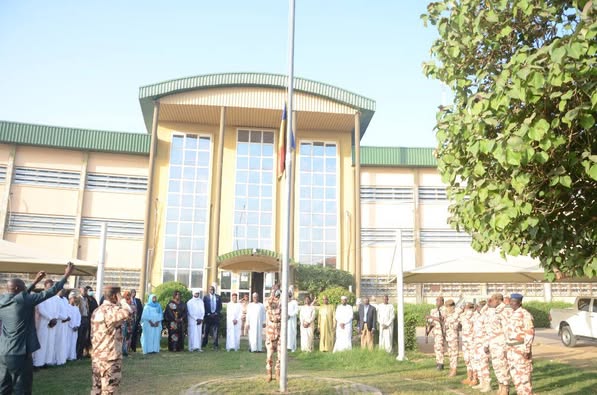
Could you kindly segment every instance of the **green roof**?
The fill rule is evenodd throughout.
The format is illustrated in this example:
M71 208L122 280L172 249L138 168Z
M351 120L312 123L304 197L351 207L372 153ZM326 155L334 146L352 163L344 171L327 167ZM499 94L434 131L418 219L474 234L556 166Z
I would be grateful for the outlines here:
M373 147L361 146L360 158L361 166L397 167L437 167L437 162L433 153L435 148L400 147Z
M263 73L221 73L217 74L202 75L171 80L141 87L139 95L142 110L147 129L151 130L154 107L153 102L162 97L187 91L203 89L226 87L269 87L287 89L287 75ZM322 97L351 107L361 112L361 136L364 134L375 111L375 101L340 88L319 82L301 78L295 78L294 85L295 90Z
M151 136L144 133L119 132L73 128L4 121L0 121L0 143L17 144L59 148L129 154L149 155L150 141Z

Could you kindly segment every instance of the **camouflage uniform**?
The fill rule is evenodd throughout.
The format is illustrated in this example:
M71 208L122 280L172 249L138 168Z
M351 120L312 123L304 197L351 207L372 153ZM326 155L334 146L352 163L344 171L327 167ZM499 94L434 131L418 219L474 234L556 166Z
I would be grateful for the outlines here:
M498 383L503 385L508 386L509 380L508 366L506 352L506 345L504 331L507 320L512 310L506 309L504 304L502 303L495 308L489 308L487 318L485 331L487 336L486 338L487 342L485 346L489 348L494 372Z
M444 365L444 352L445 330L443 324L441 326L439 322L430 320L430 324L433 325L432 333L434 341L434 349L436 361L436 364ZM443 322L446 316L446 310L444 306L439 308L435 308L431 310L429 315L439 319Z
M516 388L517 394L521 395L526 394L532 394L531 374L533 369L532 362L532 358L527 359L523 358L525 353L531 353L534 336L534 329L533 316L525 309L521 307L512 311L505 328L507 351L507 358L511 377Z
M115 393L120 383L122 375L122 345L123 341L122 328L123 322L128 319L132 312L131 308L126 303L118 304L114 304L106 299L103 304L94 311L91 318L91 322L92 350L91 354L92 362L92 395L106 395Z
M273 354L277 352L277 359L275 367L276 373L276 377L279 378L280 365L279 350L281 338L280 334L281 330L281 305L279 299L273 296L268 299L266 306L266 347L267 353L266 368L268 377L271 378L273 362Z
M487 317L487 306L484 306L479 313L476 313L473 317L473 337L474 349L473 353L474 367L477 377L481 383L488 382L490 381L489 358L484 349L486 342L485 324Z
M458 356L459 352L458 347L458 330L459 318L462 313L462 309L456 308L452 312L447 308L446 314L444 327L445 327L447 347L449 357L450 365L450 369L456 369L457 367Z
M474 310L470 309L464 311L460 316L459 321L461 326L461 330L462 350L464 362L466 366L469 380L467 383L470 383L474 371L473 364L474 347L473 330L473 324Z

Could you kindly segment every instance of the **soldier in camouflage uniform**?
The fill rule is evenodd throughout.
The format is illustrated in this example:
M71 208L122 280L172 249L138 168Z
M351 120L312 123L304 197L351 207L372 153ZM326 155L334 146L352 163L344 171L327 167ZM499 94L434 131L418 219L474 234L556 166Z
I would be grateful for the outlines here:
M474 389L478 389L482 392L489 392L491 389L490 382L489 359L488 355L484 352L484 348L486 341L485 324L487 316L487 308L486 301L482 301L477 305L478 313L474 316L473 323L474 351L474 362L476 377L480 383L471 386Z
M508 395L509 378L508 365L506 353L506 347L504 331L507 321L512 310L506 307L503 301L503 295L499 293L495 293L488 301L488 312L486 326L486 338L487 342L485 346L485 353L490 355L495 375L499 385L498 395Z
M465 365L467 369L467 379L462 380L462 384L471 384L474 380L473 355L474 351L473 334L473 315L475 312L475 307L473 303L467 303L464 308L464 312L460 315L459 322L461 329L462 352Z
M505 332L507 351L507 357L511 378L516 388L517 394L521 395L532 394L531 374L533 369L532 360L532 345L534 337L534 328L533 317L527 310L522 307L522 300L523 296L519 294L511 294L510 304L512 311L505 328Z
M425 316L429 325L432 325L432 333L434 341L434 349L436 361L436 366L437 370L443 370L444 366L444 345L446 333L445 332L444 322L446 314L443 296L436 297L436 308L431 310L429 315Z
M266 304L266 342L267 358L266 362L267 382L271 382L272 378L273 354L277 352L277 358L275 368L276 379L279 380L280 370L280 359L279 359L281 323L281 314L280 291L277 289L273 289L271 295Z
M452 377L456 376L457 372L457 364L459 352L458 347L459 318L462 311L461 309L455 306L455 302L451 299L446 301L446 308L445 327L447 347L450 364L450 369L449 376Z
M123 340L122 329L123 322L129 318L132 313L132 309L121 296L119 287L104 287L104 303L94 311L90 320L92 341L92 386L91 395L106 395L113 394L117 391L122 375L122 344Z

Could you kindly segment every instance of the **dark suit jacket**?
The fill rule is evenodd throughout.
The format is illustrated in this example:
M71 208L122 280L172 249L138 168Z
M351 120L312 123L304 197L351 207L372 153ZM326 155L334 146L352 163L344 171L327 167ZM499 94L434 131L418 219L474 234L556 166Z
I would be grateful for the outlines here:
M219 295L215 294L214 295L216 298L216 307L215 311L211 311L211 294L206 294L203 298L205 313L205 317L214 320L219 320L220 315L222 308L222 304L221 299Z
M139 298L135 298L134 301L136 305L137 313L136 320L136 324L139 324L140 321L142 316L143 310L143 304Z
M365 323L370 331L376 329L377 320L376 311L375 306L369 305L367 312L367 316L365 318L365 307L363 303L359 307L359 317L358 328L360 332L363 328Z

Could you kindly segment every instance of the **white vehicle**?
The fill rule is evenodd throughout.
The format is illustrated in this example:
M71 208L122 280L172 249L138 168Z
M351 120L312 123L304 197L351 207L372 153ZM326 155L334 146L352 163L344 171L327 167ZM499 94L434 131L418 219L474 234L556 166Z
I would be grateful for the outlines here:
M574 307L566 309L550 309L550 316L551 328L557 329L562 342L566 347L574 347L578 339L597 340L597 297L585 296L578 296L576 300Z

